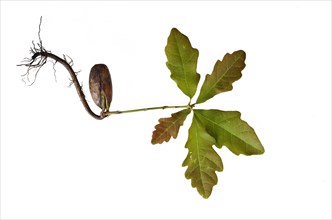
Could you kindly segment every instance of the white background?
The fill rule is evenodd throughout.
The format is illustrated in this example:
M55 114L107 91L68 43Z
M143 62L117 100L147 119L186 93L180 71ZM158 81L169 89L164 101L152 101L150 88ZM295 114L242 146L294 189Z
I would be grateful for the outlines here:
M108 218L246 218L288 218L310 219L331 218L331 2L238 2L41 2L7 2L1 2L1 218L43 218L89 219ZM248 53L242 79L235 83L233 91L219 95L198 107L241 111L243 117L255 130L266 150L264 155L250 157L233 155L225 148L216 150L223 159L224 171L218 174L219 182L208 200L203 199L183 176L186 168L180 167L188 151L184 148L191 116L180 130L178 139L156 146L150 144L151 134L159 118L168 117L176 110L164 110L118 115L99 121L95 120L86 113L77 95L74 87L68 88L68 73L59 64L55 65L57 82L54 77L51 63L47 64L40 72L34 85L29 87L21 79L27 68L16 66L28 53L32 40L38 41L38 25L41 14L43 19L41 36L45 47L58 55L67 54L74 59L74 69L83 71L78 75L90 104L95 112L99 112L92 101L88 89L88 75L91 67L97 63L107 63L112 75L114 94L111 110L121 110L164 105L186 105L188 100L169 77L164 49L171 28L176 27L190 38L192 46L200 50L198 69L204 79L205 73L210 73L217 59L222 59L225 53L241 49Z

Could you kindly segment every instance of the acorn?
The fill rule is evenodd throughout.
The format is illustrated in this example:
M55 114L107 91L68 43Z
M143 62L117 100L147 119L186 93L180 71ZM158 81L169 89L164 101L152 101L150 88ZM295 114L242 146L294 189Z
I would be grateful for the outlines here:
M89 87L92 98L95 104L102 109L102 112L108 112L112 99L112 82L110 74L108 67L104 64L95 64L91 69L89 77Z

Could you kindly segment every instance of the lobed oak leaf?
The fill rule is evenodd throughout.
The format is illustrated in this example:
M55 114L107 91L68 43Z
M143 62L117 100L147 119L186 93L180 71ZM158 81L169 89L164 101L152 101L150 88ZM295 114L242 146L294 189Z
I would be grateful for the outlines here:
M183 34L175 28L173 28L168 38L167 44L165 48L165 52L167 57L167 61L166 65L171 72L171 77L177 84L180 90L191 99L195 95L200 77L196 70L197 66L197 62L199 53L198 50L192 47L188 37Z
M176 138L178 134L180 126L182 126L187 116L190 112L189 108L181 111L172 114L170 118L163 118L159 119L159 124L155 125L155 130L153 131L151 143L154 144L160 143L167 142L169 141L171 137Z
M265 150L254 130L248 123L241 119L241 113L237 111L225 111L213 109L211 110L194 110L195 116L199 118L209 134L216 139L216 146L220 148L223 146L225 146L232 152L237 155L241 154L248 155L254 155L263 154Z
M232 83L240 79L242 75L241 71L245 68L245 62L246 55L244 51L240 50L231 54L227 53L224 57L222 61L218 60L215 65L212 74L207 74L204 82L202 86L196 103L202 103L220 93L229 91L233 89Z
M195 113L194 114L193 121L189 129L189 133L187 142L185 146L189 150L188 154L182 165L183 166L188 166L184 176L188 179L191 179L191 183L192 187L196 188L199 193L203 198L207 198L211 195L213 186L217 184L218 180L216 173L216 171L223 171L223 165L222 161L220 157L217 153L212 147L216 142L215 138L210 135L206 130L203 125L199 120Z

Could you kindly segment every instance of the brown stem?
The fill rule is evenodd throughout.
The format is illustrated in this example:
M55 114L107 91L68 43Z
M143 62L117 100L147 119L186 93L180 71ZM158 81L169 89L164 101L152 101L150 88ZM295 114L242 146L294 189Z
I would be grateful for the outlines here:
M67 61L65 55L63 59L47 50L43 47L42 42L40 35L41 29L42 18L41 16L40 21L38 35L39 39L39 43L37 43L37 48L32 40L33 46L29 52L33 54L31 58L25 58L25 63L17 65L20 66L24 66L28 67L27 73L23 75L29 77L29 73L31 69L37 69L36 73L36 77L41 67L47 62L47 58L51 58L55 61L54 65L59 62L65 67L71 76L72 82L75 86L77 92L84 107L89 114L94 118L98 120L101 120L110 115L114 114L118 114L134 112L153 110L159 109L174 108L188 108L192 109L195 104L191 105L190 104L183 106L168 106L154 107L137 109L122 111L114 111L112 112L108 111L106 112L102 111L100 115L95 114L91 109L86 100L82 88L79 83L75 72L72 68L73 60L69 57L72 61Z
M89 114L94 118L98 120L101 120L108 116L108 115L103 114L99 115L96 114L92 111L85 98L85 96L79 83L76 75L70 64L65 60L55 55L44 50L40 51L42 52L38 52L34 54L34 57L36 57L40 56L46 59L46 58L50 58L60 63L66 68L70 75L72 79L72 81L75 86L77 92L84 107Z

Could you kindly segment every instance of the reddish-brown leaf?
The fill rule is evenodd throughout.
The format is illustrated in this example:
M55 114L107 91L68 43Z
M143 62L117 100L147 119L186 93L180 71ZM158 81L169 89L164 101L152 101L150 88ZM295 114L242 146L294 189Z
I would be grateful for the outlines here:
M172 117L168 118L163 118L159 119L159 124L155 125L155 130L153 131L151 143L155 144L159 143L160 144L164 142L164 141L168 142L169 141L171 137L176 138L178 134L180 126L183 125L184 122L187 116L190 112L189 108L184 110L180 111L172 114Z

